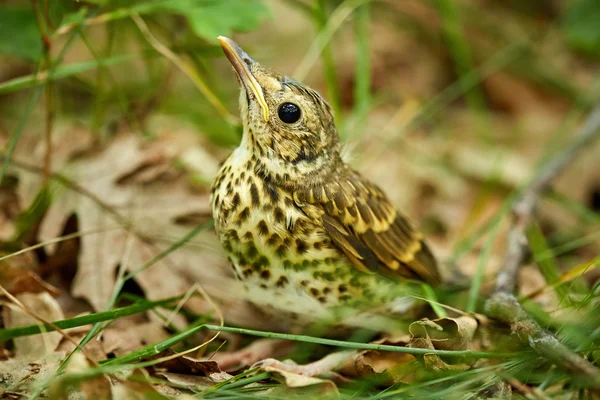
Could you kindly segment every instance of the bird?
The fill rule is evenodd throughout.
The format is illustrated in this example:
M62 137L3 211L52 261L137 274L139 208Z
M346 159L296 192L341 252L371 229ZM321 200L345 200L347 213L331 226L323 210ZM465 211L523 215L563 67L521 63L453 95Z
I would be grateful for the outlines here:
M337 309L365 310L384 306L403 293L405 282L438 284L441 279L437 262L423 236L404 215L397 210L382 189L345 162L331 107L319 93L305 85L259 64L231 39L221 36L219 40L225 55L233 67L240 85L239 105L243 132L240 144L220 166L211 191L211 205L217 236L231 263L235 277L243 282L246 299L263 311L292 326L305 326L320 319L335 318Z

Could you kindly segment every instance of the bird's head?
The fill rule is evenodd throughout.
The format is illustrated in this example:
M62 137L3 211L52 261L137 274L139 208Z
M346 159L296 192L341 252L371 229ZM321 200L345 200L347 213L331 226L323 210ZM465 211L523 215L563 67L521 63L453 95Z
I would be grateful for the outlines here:
M335 128L333 114L330 106L317 92L300 83L264 67L255 61L232 40L224 37L219 37L223 50L236 72L240 83L241 91L239 100L244 131L241 145L247 147L257 159L264 172L270 174L287 174L288 179L294 180L315 178L337 165L340 159L339 153L338 136Z

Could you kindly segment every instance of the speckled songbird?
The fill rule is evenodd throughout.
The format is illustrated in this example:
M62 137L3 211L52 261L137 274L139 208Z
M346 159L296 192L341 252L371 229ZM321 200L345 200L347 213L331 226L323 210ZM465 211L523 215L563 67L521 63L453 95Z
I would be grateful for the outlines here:
M393 290L400 285L401 277L434 283L440 280L435 260L421 234L393 206L382 190L344 162L331 108L317 92L300 83L264 67L252 59L231 39L219 37L222 48L237 74L242 89L239 100L243 125L243 136L240 144L221 166L213 186L211 203L217 234L233 266L236 277L244 282L249 300L264 310L289 315L297 321L310 321L324 316L337 306L370 307L382 305L399 295Z

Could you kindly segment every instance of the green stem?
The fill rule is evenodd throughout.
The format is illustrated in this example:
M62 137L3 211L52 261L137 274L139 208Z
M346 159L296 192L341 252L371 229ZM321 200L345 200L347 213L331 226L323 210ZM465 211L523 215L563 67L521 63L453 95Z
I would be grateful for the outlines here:
M323 64L325 77L328 96L335 115L338 126L342 126L342 113L341 98L336 69L333 54L333 48L330 40L324 45L321 57ZM327 26L328 13L327 8L327 0L316 0L315 7L315 20L319 33L325 30Z
M434 0L434 3L439 13L442 20L444 35L448 43L448 47L454 62L458 78L461 79L468 74L474 69L470 49L461 26L459 12L457 6L453 0ZM489 123L486 112L486 102L480 87L476 86L471 88L465 87L463 88L468 106L474 113L477 118L478 126L478 131L480 139L489 140Z
M12 339L25 336L54 331L56 327L62 329L67 329L115 319L143 312L159 306L167 306L182 298L179 296L163 300L132 305L111 310L57 321L52 323L54 326L42 324L24 326L0 330L0 343Z
M361 126L364 126L364 121L368 113L371 101L371 47L369 30L370 24L370 4L366 3L358 7L355 12L355 18L354 22L355 30L356 52L356 57L355 61L356 65L355 74L354 99L355 115Z

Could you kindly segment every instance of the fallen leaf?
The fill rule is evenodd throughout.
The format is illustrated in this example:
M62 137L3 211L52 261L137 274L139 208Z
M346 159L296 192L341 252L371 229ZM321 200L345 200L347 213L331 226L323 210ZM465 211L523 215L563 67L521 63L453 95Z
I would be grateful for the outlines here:
M414 322L409 326L409 331L411 335L411 344L420 339L430 339L434 349L445 350L463 350L469 348L478 325L477 321L473 318L469 316L462 316L457 318L441 318L433 320L425 319Z
M71 380L70 377L74 375L84 374L91 367L86 357L80 352L76 352L71 357L69 362L66 367L64 374L60 375L53 379L48 391L48 397L54 399L70 399L74 395L82 397L86 399L109 399L112 385L109 378L105 375L101 375Z
M103 348L106 354L112 354L118 357L140 349L147 346L164 340L170 337L161 324L155 321L145 322L135 322L137 319L118 319L112 329L106 329L102 334Z
M337 393L338 391L336 384L331 380L308 376L303 375L287 371L271 366L265 366L262 370L271 373L273 377L287 386L288 388L293 388L318 387L319 393Z
M0 285L6 289L10 293L14 295L25 293L39 293L46 292L50 293L54 296L60 295L60 290L43 280L38 274L39 267L31 252L18 255L12 256L4 260L0 261ZM0 252L0 256L5 255Z
M21 358L25 357L29 358L42 357L53 353L56 349L62 339L62 334L59 332L48 332L14 339L15 349L15 358ZM63 313L57 301L49 293L43 292L41 293L23 293L16 296L19 301L29 310L46 321L54 321L64 319ZM34 324L39 324L40 320L34 318L15 306L11 306L8 311L5 320L6 327L9 328Z
M42 357L37 357L26 356L17 358L13 358L0 362L0 377L2 377L2 395L7 396L12 393L20 394L19 398L24 393L31 393L30 390L36 383L45 382L54 377L55 372L65 356L65 353L56 352Z
M396 352L369 350L359 352L350 360L345 363L340 370L343 375L355 378L371 377L378 374L378 379L391 384L399 382L409 382L409 376L413 373L413 368L409 365L416 360L415 356L409 354ZM369 343L406 347L410 339L407 335L397 337L385 337Z
M471 347L473 337L477 328L478 324L477 320L469 316L462 316L457 318L442 318L434 320L423 319L412 323L409 327L409 331L411 334L410 347L437 350L464 350ZM426 368L435 371L463 371L469 369L469 365L460 363L452 364L446 362L439 356L435 354L425 354L423 358Z
M185 236L193 226L183 225L190 215L210 215L207 190L200 192L191 188L181 170L175 166L180 155L187 154L187 160L194 157L189 150L198 146L198 135L191 131L175 132L169 131L150 141L130 132L118 135L104 146L91 153L90 133L79 130L68 134L58 129L53 138L57 142L54 157L54 169L75 183L69 188L54 183L52 191L53 202L40 228L40 240L53 239L59 235L66 220L75 212L82 235L77 270L71 289L73 296L84 298L97 310L104 310L113 292L118 265L122 265L126 271L133 272L152 259L174 242ZM238 290L225 290L235 285L213 232L203 232L187 245L134 277L148 299L158 299L185 293L194 282L200 282L211 296L230 299ZM40 172L34 168L25 169L13 168L20 181L18 192L23 204L30 203L41 188ZM31 140L31 135L24 135L24 142L33 146L26 151L21 144L13 158L18 161L25 158L31 163L30 153L42 152L41 144ZM185 305L197 312L206 312L208 307L196 296ZM86 149L85 154L73 159L74 155L81 154ZM62 144L72 139L76 143Z

